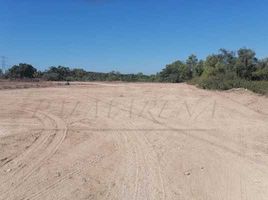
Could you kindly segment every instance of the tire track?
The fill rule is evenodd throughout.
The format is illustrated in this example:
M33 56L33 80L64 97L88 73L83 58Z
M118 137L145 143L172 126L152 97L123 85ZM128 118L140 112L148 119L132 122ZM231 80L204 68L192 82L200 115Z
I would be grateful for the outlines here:
M63 183L66 184L71 182L70 177L72 177L74 175L79 175L86 171L90 167L96 166L96 164L100 163L102 160L114 154L116 150L112 151L107 154L96 155L91 158L90 158L89 162L78 169L77 168L72 170L68 173L60 178L56 180L51 184L49 184L49 185L38 192L33 194L26 197L26 199L32 199L30 200L39 199L43 199L42 196L52 192L56 192ZM99 144L96 144L96 151L101 149L100 148L103 146L103 143ZM95 140L95 143L93 141L91 145L95 144L97 142Z
M115 183L120 175L125 178L127 177L131 179L126 182L127 183L132 183L132 176L130 177L128 176L127 169L131 169L131 162L134 160L136 171L134 179L135 185L136 185L134 191L133 190L134 195L137 194L138 183L139 165L137 161L137 150L136 146L134 146L133 142L127 137L125 133L118 133L112 129L111 133L113 137L117 142L117 150L121 149L121 152L126 152L126 151L130 152L127 157L124 158L128 160L128 161L122 163L128 163L128 166L124 167L120 166L116 167L109 179L109 183L107 189L106 194L104 199L115 199L116 196L120 195L120 194L116 192ZM34 199L38 199L42 197L43 195L55 190L57 186L58 188L64 182L66 185L66 181L69 182L66 178L61 181L57 181L50 186L48 186L48 190L45 190L33 196L30 198L34 197ZM78 175L84 171L82 170L86 170L88 168L86 168L79 171L74 170L74 172L70 172L70 174L74 174ZM120 191L124 192L121 196L128 195L133 192L127 191L126 193L124 189ZM118 183L119 188L125 188L124 185L124 180L123 183L119 181L119 185ZM119 186L120 182L123 185ZM79 121L84 119L81 118ZM71 124L73 124L72 121Z
M149 185L149 189L148 194L150 195L148 199L166 199L166 192L161 167L157 154L148 142L144 135L143 136L144 132L137 137L137 135L134 135L133 141L135 138L137 147L140 151L140 157L141 155L143 161L140 164L140 166L145 166L145 171L147 175L149 178L148 182L150 183ZM142 186L145 187L147 186Z
M129 147L134 154L135 166L136 166L134 194L133 199L140 199L139 196L141 195L145 195L147 199L165 199L166 194L160 165L157 155L150 147L150 144L146 142L145 138L144 133L140 133L137 137L138 132L134 131L135 132L130 132L126 131L124 134L128 139L130 143ZM133 129L137 126L134 124L132 120L127 120L127 121L123 119L119 121L124 121L124 125ZM141 193L140 189L146 189L145 194ZM160 192L162 198L156 198ZM155 119L151 119L156 123L158 123ZM158 190L153 190L156 188ZM146 180L146 183L143 181Z
M161 167L161 163L157 152L155 150L153 146L152 148L152 144L151 144L146 136L147 135L143 135L145 142L146 140L147 146L151 147L152 150L154 154L154 156L156 160L157 164L157 168L158 172L161 185L162 193L162 199L166 199L166 191L165 187L164 180Z
M116 182L116 181L120 175L120 169L123 167L119 166L121 167L117 166L119 167L115 167L115 170L110 178L109 177L110 182L108 186L108 189L105 196L105 199L110 200L114 199L113 193L112 189ZM113 134L116 140L117 140L118 150L119 150L120 148L121 152L126 152L126 147L125 143L126 143L125 139L123 135L120 134L122 133L113 132ZM123 176L125 176L125 170L123 173Z
M133 165L126 166L127 169L131 171L132 168L134 167L135 171L134 176L135 177L131 176L127 177L130 179L124 184L130 183L134 183L133 191L124 192L124 194L122 198L119 199L134 199L134 200L141 199L140 196L146 197L146 199L150 199L150 194L152 195L153 192L148 190L149 187L153 188L153 184L151 183L159 183L156 181L153 180L155 179L149 179L156 175L156 173L151 171L151 170L153 166L149 166L147 162L146 161L145 155L150 153L151 152L146 152L141 150L145 147L138 142L137 136L137 132L133 132L129 133L128 131L122 133L128 142L126 143L126 147L131 153L129 158L128 159L133 161L134 159L134 166ZM124 122L124 126L129 127L133 129L135 128L135 124L131 121L127 120L127 121L122 118L120 118L120 122ZM145 192L141 191L141 189L143 189L147 191ZM130 195L133 194L131 198Z
M26 161L30 159L29 157L33 155L37 151L44 146L46 142L49 138L51 134L51 132L45 130L47 129L51 129L51 126L53 126L49 120L44 115L38 114L36 116L42 123L43 127L41 131L41 135L38 138L33 144L32 146L25 151L19 156L11 162L10 163L8 166L6 166L4 170L10 169L12 171L4 178L6 179L2 179L1 184L1 185L6 183L8 181L24 167L22 166L25 166L27 162ZM32 113L29 111L25 111L30 113Z
M2 159L0 162L2 161L2 163L0 165L0 169L1 171L5 171L10 168L6 166L9 166L13 164L11 163L17 162L18 158L19 159L25 154L32 150L33 146L35 146L38 141L40 140L40 135L41 137L42 132L45 132L43 130L33 133L38 135L34 140L30 146L27 146L27 150L23 151L23 152L16 155L13 155Z
M1 184L1 187L8 188L8 190L2 192L0 198L4 199L8 199L12 193L24 183L38 168L42 166L43 162L51 157L57 151L64 140L66 136L67 132L67 128L65 124L61 119L54 116L50 114L40 111L35 111L37 116L38 115L42 116L49 119L51 123L50 126L49 134L45 134L49 136L43 136L38 145L35 145L36 148L31 148L33 149L20 159L22 160L25 156L26 157L24 161L25 163L29 163L31 164L22 165L24 166L18 170L16 170L16 174L15 177L11 177L11 179L3 184ZM38 157L34 159L30 159L27 157L33 156L34 152L38 152L42 149L43 151ZM49 144L48 143L46 149L43 150L42 147L44 147L44 145L48 140L48 139L52 137L52 139ZM51 125L55 123L56 125L56 129L51 129ZM28 109L26 111L33 112L32 110ZM30 160L34 160L34 162L30 163L32 161ZM53 130L52 133L50 130Z
M126 164L125 171L126 169L130 170L129 173L123 172L124 181L121 184L121 194L123 199L139 199L140 195L145 195L149 200L151 192L151 196L156 196L160 193L163 194L162 199L165 199L165 193L163 179L159 166L156 168L150 164L154 163L155 166L157 158L150 159L150 162L146 161L145 155L149 155L151 150L146 147L147 143L141 142L137 139L137 133L133 133L123 132L119 135L112 130L111 130L114 136L118 141L122 140L126 140L125 144L125 149L129 152ZM117 176L121 172L117 167L111 176L110 183L107 188L106 195L106 199L114 199L118 194L112 186L116 182ZM123 117L119 119L120 123L124 120L124 126L133 128L134 130L135 126L132 121L125 122ZM142 192L143 187L147 189L147 192ZM135 171L134 175L131 173L133 168L134 167ZM130 183L135 183L130 186L125 186ZM160 191L155 191L154 188L156 188ZM149 187L152 191L148 191ZM128 195L133 194L133 197ZM111 106L108 103L107 106ZM156 170L150 170L154 168ZM146 179L146 182L142 181ZM126 188L129 191L125 191ZM124 148L122 146L119 148ZM159 180L161 180L159 185ZM126 175L124 178L124 174Z
M267 163L259 160L257 160L253 157L249 155L243 155L238 151L229 146L225 145L222 141L217 138L217 136L210 134L208 134L204 131L202 136L198 135L195 134L190 131L186 131L182 130L178 132L174 126L171 126L166 123L158 121L159 120L155 121L157 119L152 119L143 115L139 115L133 108L132 114L139 117L149 121L155 123L160 126L161 126L171 130L170 131L176 132L180 134L202 142L207 143L207 144L221 149L229 153L239 157L243 157L245 159L249 161L255 162L255 163L264 167L267 167ZM119 104L113 104L115 107L123 111L128 112L128 110L120 107ZM93 97L89 97L103 103L109 105L109 103L104 102L101 100Z

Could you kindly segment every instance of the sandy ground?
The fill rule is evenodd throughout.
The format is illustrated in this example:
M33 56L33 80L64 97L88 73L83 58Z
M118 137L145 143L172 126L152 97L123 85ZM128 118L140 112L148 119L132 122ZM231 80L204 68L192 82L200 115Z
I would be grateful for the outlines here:
M133 199L216 200L268 200L268 101L265 97L241 90L225 92L206 91L184 84L110 84L106 83L78 84L67 87L22 89L18 90L1 90L0 107L0 200L52 199L51 200L109 199L114 200L118 199L129 200Z

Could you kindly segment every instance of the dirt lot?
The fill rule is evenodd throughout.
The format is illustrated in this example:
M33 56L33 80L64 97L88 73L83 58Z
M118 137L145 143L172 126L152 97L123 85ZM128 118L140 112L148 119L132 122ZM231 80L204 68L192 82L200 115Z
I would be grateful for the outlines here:
M0 90L11 89L22 89L31 88L54 87L61 86L65 85L65 82L61 82L45 81L12 81L0 79Z
M71 199L119 199L128 200L135 199L228 200L268 200L268 103L267 98L241 90L225 92L206 91L184 84L111 84L105 83L81 84L83 83L69 86L10 90L1 90L0 107L0 200L52 199Z

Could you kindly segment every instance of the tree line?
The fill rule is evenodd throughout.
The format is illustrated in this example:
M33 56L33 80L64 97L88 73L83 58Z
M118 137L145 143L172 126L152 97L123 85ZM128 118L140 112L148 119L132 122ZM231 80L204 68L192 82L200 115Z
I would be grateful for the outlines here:
M15 65L10 68L4 75L3 73L1 77L13 80L33 80L56 81L127 81L131 82L154 81L154 75L147 76L142 73L132 74L122 74L116 71L112 71L108 73L96 72L90 72L83 69L77 68L72 69L68 67L62 66L55 67L54 65L47 70L43 71L38 70L30 64L20 63L19 65Z
M255 52L252 49L242 48L237 51L229 51L225 49L220 49L218 53L210 55L204 60L200 60L194 55L189 56L186 61L176 61L168 65L159 73L160 82L171 82L176 83L185 81L199 85L201 87L208 89L219 89L224 90L234 88L246 88L257 92L264 93L268 93L268 58L262 59L258 59Z
M257 59L254 50L244 48L237 51L229 51L224 49L220 49L219 53L210 55L204 60L200 60L194 55L189 56L186 61L182 61L178 60L173 63L166 66L160 73L160 77L161 81L168 82L183 82L192 79L196 77L200 77L204 79L209 79L213 78L224 79L234 78L257 81L264 80L268 81L268 58L264 59Z
M268 90L268 58L262 59L258 59L255 52L251 49L246 48L242 48L237 51L231 51L224 49L220 49L218 53L209 55L204 60L198 59L196 55L190 55L185 61L179 60L165 66L165 68L160 72L153 75L145 75L141 73L133 74L122 74L119 72L113 71L108 73L94 72L89 72L79 68L72 69L68 67L60 66L56 67L52 66L48 70L42 71L38 71L36 68L29 64L21 64L12 66L6 73L0 72L0 76L11 79L40 79L50 81L117 81L140 82L165 82L174 83L187 82L199 85L201 87L209 89L228 89L236 87L241 87L248 88L254 91L260 92Z

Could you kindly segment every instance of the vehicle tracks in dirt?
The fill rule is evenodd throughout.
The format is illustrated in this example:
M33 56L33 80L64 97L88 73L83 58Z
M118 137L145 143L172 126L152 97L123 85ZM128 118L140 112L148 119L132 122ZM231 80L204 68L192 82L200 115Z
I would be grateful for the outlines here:
M59 148L66 136L67 130L65 123L61 119L49 114L42 111L33 111L29 109L25 109L25 111L30 112L35 112L35 115L45 121L44 131L40 137L40 138L32 147L16 160L12 164L16 166L14 166L15 170L10 172L13 175L8 175L4 182L1 182L1 188L8 188L8 190L4 191L1 190L0 199L5 199L12 198L12 195L16 189L20 187L39 167L41 167L44 161L49 159ZM55 123L56 125L57 131L46 131L46 128L53 126ZM49 142L47 145L46 142ZM49 137L51 140L49 141ZM25 164L18 164L23 163ZM42 148L45 147L45 149Z

